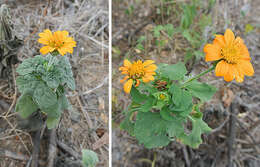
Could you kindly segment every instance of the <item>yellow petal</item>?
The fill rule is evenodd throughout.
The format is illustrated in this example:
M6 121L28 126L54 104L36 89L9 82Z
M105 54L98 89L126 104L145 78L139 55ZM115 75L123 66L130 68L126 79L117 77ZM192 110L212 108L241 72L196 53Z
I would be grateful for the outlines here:
M144 75L146 76L142 77L143 82L147 83L148 82L154 80L154 77L151 75Z
M225 76L227 74L228 68L228 64L223 60L222 60L216 65L215 72L216 76Z
M243 82L244 78L244 75L242 71L239 67L238 65L235 65L234 71L235 73L235 77L236 81L240 83Z
M64 56L66 53L65 49L61 48L59 48L58 51L60 54L60 55Z
M234 69L235 69L234 65L232 64L226 64L228 65L228 69L226 74L224 76L224 80L228 82L232 81L235 77L235 73L236 73Z
M133 83L133 81L134 80L130 79L124 84L124 90L126 93L130 93Z
M124 66L130 68L132 64L131 63L129 60L125 59L124 62Z
M64 30L65 31L62 31L63 36L69 36L69 32Z
M120 83L122 83L129 78L129 76L125 76L121 81L120 79Z
M221 47L224 47L225 45L225 40L223 35L215 35L215 40L214 38L213 44L217 44Z
M221 59L221 49L219 45L207 44L206 46L205 44L204 50L205 54L206 52L205 61L215 61Z
M249 76L253 76L254 74L254 69L251 63L249 62L251 61L247 61L241 60L243 61L239 61L238 65L241 70L245 75Z
M122 66L118 69L121 71L127 71L129 69L127 68L123 66Z
M38 42L45 45L49 45L49 40L46 38L40 38L39 37Z
M152 60L146 60L145 62L144 60L143 66L147 66L153 64L155 62Z
M144 68L145 72L154 72L157 68L158 67L154 64L152 64Z
M41 48L40 51L43 55L44 55L55 50L56 49L49 46L45 46Z
M242 39L239 37L238 36L235 40L235 43L239 46L239 50L240 54L239 52L241 59L242 59L250 61L251 58L250 57L249 51L248 50Z
M43 38L48 38L52 37L52 33L49 29L45 29L42 33L39 33L39 36Z
M229 45L232 44L235 39L234 33L229 29L228 28L225 32L224 36L225 42L228 46Z

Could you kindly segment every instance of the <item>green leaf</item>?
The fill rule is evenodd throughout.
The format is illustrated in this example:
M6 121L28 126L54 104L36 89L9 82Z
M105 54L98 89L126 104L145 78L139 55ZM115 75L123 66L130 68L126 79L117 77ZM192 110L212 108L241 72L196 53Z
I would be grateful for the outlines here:
M182 91L180 99L181 100L179 104L180 105L174 105L169 109L173 112L177 114L179 114L184 117L186 117L192 110L192 95L187 91L182 89L181 91ZM174 98L174 95L173 96Z
M170 79L171 80L178 80L182 79L187 72L185 65L182 63L178 63L173 65L168 65L161 69L162 75L162 76Z
M250 24L246 24L245 29L245 33L247 34L254 30L254 26L253 26Z
M204 133L208 133L212 130L211 129L202 119L202 117L200 118L190 117L190 118L192 122L192 130L190 134L184 134L181 139L182 143L191 146L193 148L198 148L198 146L202 143L201 134Z
M34 69L35 63L36 63L34 59L29 59L31 58L24 60L18 67L16 70L16 72L20 74L21 75L25 75L29 74L33 72L35 68Z
M168 107L169 106L165 106L161 109L160 113L161 117L165 120L169 121L173 121L174 119L174 114L171 112L170 111Z
M69 108L70 106L70 104L65 94L61 95L61 97L59 99L59 103L61 103L61 110L64 110Z
M166 129L169 136L169 137L174 138L172 137L179 138L185 133L183 125L184 120L180 118L176 117L174 117L173 120L170 121L167 125Z
M190 33L189 30L185 30L182 34L184 38L185 37L190 43L194 43L194 39Z
M37 89L37 88L40 83L40 82L35 76L29 75L26 75L22 76L18 76L16 80L16 83L18 87L18 90L22 93L26 92L25 91L25 90L30 89L33 91Z
M83 149L82 152L82 162L84 167L95 167L96 165L99 161L98 157L96 153L90 150L87 150Z
M153 32L154 30L154 37L159 38L160 36L160 31L161 31L165 28L161 25L159 25L155 27L154 28Z
M163 120L160 115L160 113L144 112L139 112L137 115L136 124L135 122L134 132L139 142L144 144L145 147L149 148L160 147L168 145L170 141L166 133L166 131L167 121Z
M57 95L46 85L42 83L40 84L39 84L37 89L34 91L33 98L39 106L40 109L46 109L50 107L55 105L57 102Z
M42 112L46 113L48 117L57 118L59 118L61 116L62 110L61 112L61 107L62 107L60 102L55 103L54 105L47 107L41 108Z
M133 86L130 93L131 95L132 101L140 104L141 102L146 101L144 100L148 97L145 95L140 93L138 89L135 89L137 88Z
M173 25L174 24L168 24L164 26L164 27L166 31L170 38L171 37L172 37L175 31Z
M134 112L135 111L128 111L125 118L121 123L120 125L120 129L125 130L132 136L135 136L134 131L134 121L132 121L132 116Z
M75 90L76 87L75 82L73 77L67 77L66 79L66 83L68 87L72 90Z
M56 127L58 125L60 118L58 118L48 117L46 121L48 129L52 129Z
M170 87L169 90L169 91L172 95L172 100L174 104L178 106L178 104L179 106L182 100L183 93L181 88L177 85L173 83Z
M55 89L59 86L60 83L61 85L60 80L59 78L62 76L63 78L61 71L60 71L56 69L54 69L54 70L46 72L42 77L42 81L43 79L49 87Z
M31 95L29 94L23 94L18 100L17 104L16 105L16 112L18 112L22 118L26 118L30 116L33 112L37 111L38 107L33 100Z
M143 112L147 112L151 110L153 106L153 105L156 101L156 99L152 96L150 96L146 98L146 100L143 105L142 104L139 111Z
M216 92L216 88L205 83L201 83L196 81L193 81L193 82L186 86L186 87L192 94L194 96L202 100L203 101L207 101L211 99L212 97Z

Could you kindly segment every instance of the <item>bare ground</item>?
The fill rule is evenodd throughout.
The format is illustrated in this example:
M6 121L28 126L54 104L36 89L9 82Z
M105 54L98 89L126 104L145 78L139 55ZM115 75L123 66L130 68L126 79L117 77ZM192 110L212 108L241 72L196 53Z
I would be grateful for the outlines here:
M150 36L152 28L157 24L164 24L169 23L175 26L179 26L179 19L174 16L162 18L156 14L156 10L161 4L157 1L149 0L137 1L131 0L125 1L115 0L113 3L113 48L113 112L112 110L113 121L112 144L113 152L112 156L113 166L118 167L141 167L152 166L149 162L155 160L155 166L188 167L223 167L232 163L234 167L256 167L260 166L260 106L259 100L260 96L259 78L260 74L259 66L260 38L260 5L259 1L249 0L232 0L226 1L216 0L216 3L210 12L213 22L204 33L205 38L210 41L208 33L213 30L217 32L223 32L227 28L233 29L235 33L243 38L249 50L255 71L254 77L246 77L244 82L241 85L233 81L229 83L211 73L201 79L206 82L214 85L219 89L211 101L207 102L203 107L204 119L214 131L211 134L203 136L204 143L197 149L192 149L174 142L164 148L152 149L146 149L141 145L132 137L125 132L119 129L119 125L125 116L122 113L126 108L129 103L129 97L123 91L122 86L118 81L123 78L119 73L118 69L125 57L132 59L152 59L159 63L175 63L180 60L183 60L184 54L181 48L188 47L187 41L180 37L176 36L171 49L166 49L158 53L157 49L149 41L145 46L148 52L140 54L134 49L135 41L142 35ZM201 59L200 61L187 66L191 74L195 75L210 66ZM246 24L251 24L256 28L251 32L246 34L244 30ZM129 15L125 12L131 4L134 8L133 14ZM174 4L185 2L181 0L176 0ZM245 11L245 17L241 17L241 11ZM198 9L199 12L203 12L203 9Z
M54 31L59 30L67 30L77 43L74 53L70 58L76 83L76 91L72 92L68 92L68 97L72 105L72 110L64 111L60 122L56 131L57 141L57 155L54 166L60 167L71 166L78 166L81 156L81 149L90 149L96 151L100 161L97 166L108 166L108 114L109 116L108 107L108 0L78 0L74 1L68 0L47 1L33 0L24 0L20 1L8 0L0 0L11 8L11 12L14 28L13 33L20 39L24 41L22 48L18 51L18 57L20 61L39 54L40 45L37 43L38 33L48 28ZM35 134L22 129L17 125L16 114L14 111L15 106L11 105L20 95L14 88L14 80L1 79L0 85L0 167L27 167L31 162L33 147L33 139ZM39 166L46 167L48 162L47 158L49 153L50 132L45 130L40 147ZM9 109L10 111L6 117L2 117ZM11 78L15 79L16 75L10 74Z

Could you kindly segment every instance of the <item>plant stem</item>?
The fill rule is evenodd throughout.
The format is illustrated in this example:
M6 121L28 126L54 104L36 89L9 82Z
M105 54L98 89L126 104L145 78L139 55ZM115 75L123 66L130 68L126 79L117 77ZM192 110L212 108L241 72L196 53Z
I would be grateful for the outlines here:
M213 66L205 71L204 71L201 73L188 80L181 85L183 85L182 88L186 87L188 84L189 83L195 80L196 80L202 76L214 70L215 68L214 64Z
M157 156L155 151L154 153L154 159L153 159L151 167L155 167L156 158Z

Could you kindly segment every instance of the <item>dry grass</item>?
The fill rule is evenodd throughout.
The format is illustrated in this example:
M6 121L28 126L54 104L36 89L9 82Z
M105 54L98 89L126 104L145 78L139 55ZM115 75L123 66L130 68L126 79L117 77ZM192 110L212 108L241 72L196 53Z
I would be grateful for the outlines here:
M14 27L14 34L25 42L19 52L18 57L21 61L25 59L39 54L39 50L40 46L37 42L38 36L37 34L47 28L54 30L68 30L77 42L77 46L74 50L73 56L70 56L77 87L76 91L67 93L73 108L71 111L65 111L63 115L57 131L58 140L62 141L72 148L79 154L81 154L81 149L92 149L94 143L106 132L108 132L108 1L104 0L77 0L73 1L67 0L48 1L32 0L15 1L11 0L7 0L3 2L10 6ZM18 129L14 115L10 115L7 120L14 125L13 129L4 119L0 119L1 126L0 141L1 148L27 156L31 153L32 147L30 135ZM100 160L99 166L108 166L108 145L106 144L95 150L97 152ZM7 158L0 158L0 166L16 166L25 166L27 161L18 161ZM13 90L9 90L4 93L5 97L1 97L0 101L8 106L12 103ZM46 160L47 152L44 141L41 150L41 159L40 164L45 165L42 161ZM72 121L72 117L76 115L79 116L77 121ZM14 84L2 81L0 87L5 84ZM17 136L21 136L21 141ZM7 111L1 111L2 114ZM26 146L29 150L26 152ZM60 151L59 156L62 156Z

